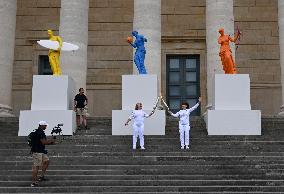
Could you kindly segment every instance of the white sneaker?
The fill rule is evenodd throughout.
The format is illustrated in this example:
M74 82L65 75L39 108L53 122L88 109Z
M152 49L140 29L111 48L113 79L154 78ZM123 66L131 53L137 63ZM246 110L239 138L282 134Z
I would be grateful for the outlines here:
M141 150L145 150L145 148L143 147L141 147Z
M181 146L182 151L184 148L184 146Z
M189 149L189 146L186 146L186 149Z

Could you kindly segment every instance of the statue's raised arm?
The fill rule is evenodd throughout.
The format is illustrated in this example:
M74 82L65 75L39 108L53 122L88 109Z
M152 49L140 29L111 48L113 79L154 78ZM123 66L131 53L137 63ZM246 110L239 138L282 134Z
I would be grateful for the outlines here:
M58 50L60 51L62 47L63 43L63 42L60 36L56 36L56 40L60 43L59 44Z

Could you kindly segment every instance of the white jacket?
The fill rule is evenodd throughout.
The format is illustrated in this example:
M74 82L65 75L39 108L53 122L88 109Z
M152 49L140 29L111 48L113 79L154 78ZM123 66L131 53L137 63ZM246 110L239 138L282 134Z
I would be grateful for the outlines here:
M144 119L150 116L145 112L142 110L133 110L130 117L128 118L133 119L134 119L134 124L142 124L144 123Z
M174 114L172 113L171 115L175 117L179 117L180 118L179 123L179 124L184 125L188 125L190 124L189 117L190 113L196 109L198 108L196 107L198 107L200 103L198 102L197 104L190 108L189 109L181 110Z

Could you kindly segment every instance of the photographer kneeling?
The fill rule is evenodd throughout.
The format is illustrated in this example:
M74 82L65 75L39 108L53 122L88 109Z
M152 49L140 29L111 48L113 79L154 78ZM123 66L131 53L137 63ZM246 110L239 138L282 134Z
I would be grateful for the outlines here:
M38 186L38 181L44 181L46 180L44 176L49 164L49 159L47 155L47 150L45 150L45 145L55 144L55 139L47 140L44 130L47 128L48 125L46 121L40 121L39 124L38 128L33 134L31 138L31 151L33 158L32 174L33 180L30 187L34 187ZM37 178L39 167L42 167L42 172L41 176L37 179Z

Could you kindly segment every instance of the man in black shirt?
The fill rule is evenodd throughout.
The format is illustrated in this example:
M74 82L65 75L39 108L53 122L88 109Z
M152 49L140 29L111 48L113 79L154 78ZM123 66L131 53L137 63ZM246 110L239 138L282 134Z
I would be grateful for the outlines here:
M32 144L31 151L33 158L32 174L33 180L31 186L31 187L35 187L38 186L38 181L42 181L46 180L44 176L49 164L49 159L47 155L47 150L45 150L45 145L55 144L54 143L54 139L48 140L47 141L46 136L44 131L47 127L48 125L45 121L41 121L40 120L38 129L36 129L32 138ZM38 180L37 178L39 167L42 167L42 173Z
M81 121L80 123L80 118L82 115L83 124L86 130L87 128L88 130L86 117L87 111L86 105L88 104L88 100L86 96L85 94L84 96L84 89L82 88L79 89L79 94L76 95L74 99L74 110L76 113L76 117L77 125L78 129L80 129Z

